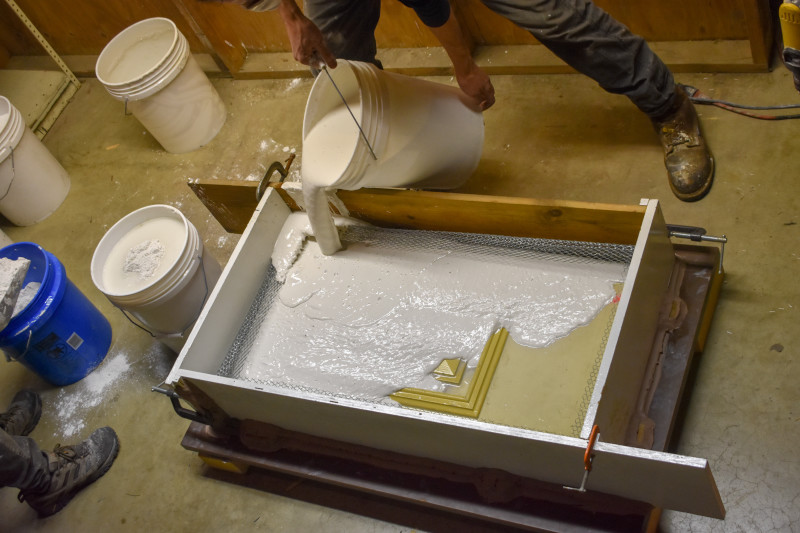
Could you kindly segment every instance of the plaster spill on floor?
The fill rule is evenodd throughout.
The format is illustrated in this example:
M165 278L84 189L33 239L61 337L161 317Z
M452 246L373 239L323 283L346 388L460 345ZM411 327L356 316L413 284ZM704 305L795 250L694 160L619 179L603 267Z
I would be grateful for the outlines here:
M288 83L287 87L284 92L289 92L293 90L301 84L302 80L302 78L294 78Z
M77 435L85 428L87 415L91 410L99 406L111 397L116 389L114 385L127 376L132 368L125 353L110 354L102 364L87 376L75 384L60 389L55 399L56 417L58 421L57 436L68 439Z

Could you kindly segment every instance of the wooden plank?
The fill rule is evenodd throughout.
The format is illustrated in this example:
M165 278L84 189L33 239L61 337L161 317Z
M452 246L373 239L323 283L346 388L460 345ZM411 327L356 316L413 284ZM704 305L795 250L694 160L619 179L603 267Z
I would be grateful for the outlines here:
M254 52L284 52L290 50L288 38L282 22L278 14L273 12L260 13L247 11L239 6L212 2L207 3L194 0L172 0L182 6L182 11L188 15L202 34L204 39L212 46L213 51L222 61L230 73L236 74L242 67L249 53Z
M381 16L375 32L375 37L379 48L397 48L438 47L439 43L427 27L420 22L413 10L394 0L381 0Z
M336 452L354 449L345 443L332 443L323 450L321 441L282 431L275 436L283 446L282 450L261 450L252 437L214 439L198 422L192 422L180 445L189 450L231 459L258 468L250 471L247 477L225 475L227 481L252 486L253 477L268 476L271 471L324 483L330 493L324 505L342 509L342 500L349 495L340 488L355 489L359 493L350 496L356 503L344 510L393 522L399 520L375 514L375 496L392 499L392 510L400 506L404 517L400 523L420 527L425 507L445 513L451 523L442 523L442 515L437 513L437 524L444 531L476 530L494 523L539 532L581 531L587 533L609 533L613 531L641 531L645 517L653 516L653 508L647 505L593 492L569 493L557 486L548 485L500 472L489 472L366 448L361 454L341 454ZM306 500L309 484L292 483L292 493L282 495ZM483 498L474 488L483 481L498 484ZM506 504L509 493L522 495ZM249 431L256 425L249 420L246 425ZM207 472L219 480L219 472ZM270 442L267 435L261 443Z
M197 3L193 2L189 5L183 0L173 0L173 3L186 21L192 29L195 35L212 57L216 66L225 72L229 72L232 67L239 68L244 61L237 49L225 48L220 47L226 55L223 57L217 52L212 40L200 24L192 8Z
M651 47L673 72L750 72L765 71L765 66L754 63L751 53L751 43L747 39L719 41L675 41L651 43ZM574 73L573 69L540 44L477 46L474 51L475 62L490 75L520 75ZM386 71L415 76L452 76L453 72L451 61L441 47L427 48L387 48L379 50L378 55ZM296 62L289 53L263 54L254 53L249 55L236 77L242 79L311 77L307 67Z
M377 225L412 229L467 232L513 236L628 244L635 244L644 211L643 207L506 197L392 189L362 189L357 191L340 191L336 194L346 206L351 216Z
M139 0L135 2L120 0L109 0L102 2L90 0L73 0L69 2L42 2L34 0L17 0L18 5L45 36L59 55L97 55L115 35L134 23L147 18L156 17L166 17L174 21L179 29L186 37L192 51L204 51L204 47L172 2L165 2L158 0ZM12 48L4 39L0 39L5 43L12 55L37 55L41 53L38 43L29 39L15 40ZM7 32L9 28L17 28L17 24L9 20L17 17L7 7L4 2L0 2L0 34Z
M747 26L747 33L751 46L751 54L754 64L761 66L764 70L768 70L770 62L773 43L774 25L775 21L772 19L769 6L767 0L738 0L743 11Z
M74 74L79 77L96 77L95 68L98 57L97 55L68 55L62 57L63 60ZM51 58L48 56L41 55L37 56L15 56L10 59L7 66L8 69L23 70L52 70L55 68ZM205 72L208 77L220 77L227 74L220 69L210 54L195 54L193 56L202 70Z
M215 401L218 406L235 419L260 421L286 429L320 437L477 468L491 468L561 486L579 487L583 474L583 462L586 440L491 425L477 421L339 398L327 397L290 389L259 385L190 371L173 369L168 384L176 375L190 382ZM679 511L717 518L724 518L724 509L707 460L605 443L601 441L595 444L592 472L587 484L588 489Z
M211 52L219 57L232 73L238 72L248 56L254 54L291 52L288 38L278 13L252 13L238 6L183 0L164 1L142 0L136 2L75 0L69 3L37 2L33 0L19 0L20 6L47 37L59 55L98 55L112 37L133 23L149 17L164 16L174 20L189 41L192 52ZM634 2L627 0L597 0L597 4L651 43L697 41L747 41L751 46L751 63L763 70L768 59L772 28L766 0L710 0L706 2L687 0L666 3L653 0ZM482 5L479 0L461 0L454 4L454 11L467 35L476 45L491 46L532 45L538 43L530 34ZM437 48L438 43L429 30L420 23L413 11L393 0L383 0L383 13L376 31L378 49ZM10 56L41 54L38 45L5 4L0 1L0 44L8 50ZM711 62L698 54L692 62L699 65Z
M464 232L626 244L635 244L644 211L644 207L562 201L545 201L533 199L394 189L362 189L357 191L338 191L337 195L352 216L377 225L399 228ZM251 181L193 180L188 185L227 231L241 233L252 215L256 203L255 190L259 184ZM300 208L283 193L282 184L271 183L270 187L277 188L294 211Z
M7 65L10 58L10 53L7 48L0 43L0 68L4 68Z

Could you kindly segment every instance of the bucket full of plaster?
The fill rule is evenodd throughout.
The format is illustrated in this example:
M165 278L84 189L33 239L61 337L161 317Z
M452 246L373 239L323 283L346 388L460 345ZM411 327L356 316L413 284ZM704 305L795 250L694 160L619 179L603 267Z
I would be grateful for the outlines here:
M34 224L46 218L58 208L67 196L70 188L70 179L66 171L41 142L26 126L22 115L7 98L0 96L0 212L12 223L19 226L26 226Z
M325 234L338 241L328 210L324 191L335 189L355 190L364 187L403 187L445 189L457 188L468 179L477 166L481 156L484 134L483 116L478 108L456 87L383 71L368 63L340 60L337 67L317 76L306 105L303 127L303 158L302 175L305 200L315 235L326 254L336 252L324 249Z
M114 37L101 52L96 64L96 76L114 98L125 102L127 108L168 152L182 153L194 150L211 141L220 130L226 119L225 106L218 94L191 54L187 40L171 20L164 18L149 18L133 24Z
M64 386L78 381L87 375L103 361L111 344L112 330L108 320L72 282L67 276L65 268L55 256L36 244L28 242L19 242L0 249L0 257L16 260L22 257L31 261L11 319L6 327L0 333L0 346L9 360L17 361L56 386Z
M112 303L138 322L134 322L175 351L179 351L221 273L220 265L205 248L196 227L177 209L168 205L152 205L137 210L124 217L109 229L96 248L91 263L91 273L94 284Z

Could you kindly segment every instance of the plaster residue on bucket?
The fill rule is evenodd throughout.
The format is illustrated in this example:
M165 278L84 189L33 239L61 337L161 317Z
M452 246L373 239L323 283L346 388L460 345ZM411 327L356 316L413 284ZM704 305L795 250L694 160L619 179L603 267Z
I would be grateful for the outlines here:
M41 285L41 282L29 282L21 290L18 295L12 315L12 317L16 317L35 297Z
M183 251L186 232L183 222L177 218L164 216L145 221L121 237L111 250L103 267L103 284L108 291L115 294L132 293L146 287L165 273L175 262Z
M322 255L316 242L309 240L291 250L287 243L302 235L307 222L302 214L291 215L278 242L290 253L277 252L276 269L284 270L290 256L297 256L285 273L285 282L255 337L254 345L239 378L276 382L376 400L400 388L412 386L440 390L444 387L429 374L445 358L460 357L474 367L489 336L503 325L518 343L534 347L547 345L589 321L615 297L614 283L623 280L625 265L596 262L583 264L506 257L500 262L490 255L473 256L451 251L382 246L380 242L348 243L347 248L333 256Z

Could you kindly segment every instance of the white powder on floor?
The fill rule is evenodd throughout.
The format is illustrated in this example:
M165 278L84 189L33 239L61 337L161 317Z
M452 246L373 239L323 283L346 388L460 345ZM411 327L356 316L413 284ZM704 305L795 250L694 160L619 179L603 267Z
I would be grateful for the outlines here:
M158 240L147 240L131 248L126 255L123 268L123 272L127 274L134 274L138 275L139 279L144 280L151 278L160 265L161 260L165 253L165 246Z
M126 376L131 368L125 353L110 355L94 371L77 383L60 389L55 401L56 413L56 419L59 423L60 435L67 439L75 436L85 428L87 415L91 409L98 407L104 402L108 400L108 396L114 389L113 385Z
M41 282L28 282L19 293L12 316L14 317L24 310L27 305L34 299L41 285Z
M544 260L504 258L501 262L490 255L469 256L445 250L421 250L381 247L380 243L352 243L333 256L322 255L317 243L305 238L308 222L304 214L290 215L273 254L274 265L285 282L258 332L250 356L240 377L302 386L369 399L379 399L400 388L412 386L441 391L444 387L429 374L445 358L460 357L474 367L489 336L502 325L518 343L528 346L545 346L587 323L615 297L614 283L624 280L624 265L607 263L579 264Z

